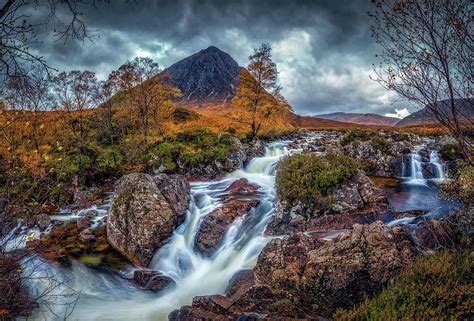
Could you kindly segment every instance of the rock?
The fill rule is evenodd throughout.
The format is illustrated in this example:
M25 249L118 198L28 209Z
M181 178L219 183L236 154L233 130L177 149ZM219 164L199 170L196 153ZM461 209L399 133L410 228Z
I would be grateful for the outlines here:
M91 222L90 221L89 217L85 216L81 216L77 221L77 226L78 230L82 230L87 229L90 225Z
M167 242L176 228L184 221L186 209L189 203L190 193L190 187L185 178L179 175L169 175L162 174L154 177L147 174L140 174L136 173L124 176L116 182L115 193L109 212L107 222L107 235L109 243L132 262L140 266L148 266L156 250Z
M255 284L254 280L253 269L246 269L238 272L232 277L227 288L225 291L225 296L234 300L241 297L249 288Z
M229 194L249 194L255 192L258 188L256 185L252 184L245 178L240 178L232 183L226 190Z
M87 228L83 230L79 233L79 239L83 242L88 242L95 241L95 237L93 233L90 229Z
M447 248L460 248L458 247L474 248L474 208L467 208L464 210L456 210L450 213L440 220L431 219L422 221L419 225L403 225L398 228L405 230L411 236L413 241L420 250L427 251L432 251Z
M215 164L220 175L221 174L229 173L241 167L243 163L245 157L245 153L244 148L242 144L238 138L232 137L233 151L223 160L215 160Z
M38 214L36 217L36 223L40 229L42 231L46 229L51 223L51 219L49 215L42 213L43 214Z
M90 209L92 210L82 211L78 212L77 215L80 216L84 216L89 218L90 219L91 219L99 215L98 211L94 209Z
M369 225L354 225L353 230L345 232L333 240L329 241L322 241L303 234L299 234L281 239L275 239L268 243L260 255L254 271L256 283L266 285L275 293L285 292L287 296L298 298L300 306L309 314L329 316L339 307L351 307L361 301L366 295L370 295L378 291L397 275L399 271L413 260L416 253L412 243L404 231L395 228L391 230L381 222L375 222Z
M394 214L395 218L399 219L400 218L416 217L425 215L426 214L430 211L426 210L409 210L411 211L395 212Z
M261 140L260 139L256 139L253 141L243 145L244 151L245 151L245 155L243 161L243 165L247 165L252 159L256 157L260 157L264 156L265 152L265 146Z
M278 201L275 205L275 212L268 223L267 232L271 235L279 235L293 233L297 232L333 230L351 228L353 224L358 223L368 224L378 220L386 221L392 217L388 202L382 190L376 187L364 172L360 172L348 182L344 184L337 190L332 193L325 204L310 207L297 201L290 204L284 201Z
M73 203L72 207L74 210L87 208L92 206L92 204L99 203L100 203L99 197L100 199L101 190L97 187L92 187L88 188L84 187L81 187L76 190L73 197Z
M197 250L203 254L210 256L214 252L222 242L228 229L237 217L241 217L247 213L258 204L257 200L248 201L244 200L231 199L224 202L221 207L218 208L204 217L198 231L195 239L196 244L195 245Z
M133 277L134 282L143 288L149 290L157 292L162 290L175 284L174 280L164 275L160 272L156 271L144 270L135 270Z

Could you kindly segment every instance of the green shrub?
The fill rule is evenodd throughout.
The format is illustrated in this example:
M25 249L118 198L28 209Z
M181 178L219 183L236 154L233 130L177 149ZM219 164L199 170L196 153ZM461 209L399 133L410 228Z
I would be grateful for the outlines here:
M412 265L406 269L395 283L389 286L379 294L371 299L367 299L357 307L352 310L339 310L333 315L334 320L466 320L472 317L474 302L474 259L468 250L461 251L446 251L439 253L420 256Z
M205 128L200 127L196 127L191 129L178 133L175 139L170 139L158 145L145 156L145 161L149 162L156 155L159 163L153 166L159 166L163 165L170 170L176 169L178 160L181 160L185 166L194 167L208 164L216 160L225 160L234 148L233 138L231 134L225 132L220 134L217 134Z
M454 161L463 157L463 155L459 146L456 142L452 142L441 145L439 152L441 157L445 160L450 161Z
M462 162L458 162L458 168L454 174L452 175L452 179L445 182L441 185L442 197L446 199L452 200L456 202L461 202L467 205L474 200L474 167Z
M284 157L280 163L280 167L276 175L276 186L278 197L291 203L296 200L300 201L310 206L316 202L318 202L351 178L358 172L359 167L356 161L349 157L341 154L328 154L324 156L318 156L311 154L296 154L290 156Z
M341 141L341 145L344 146L348 145L353 142L358 140L361 141L366 141L370 139L371 133L363 130L359 130L357 129L349 132Z
M382 154L389 155L391 154L391 144L387 139L377 136L375 136L371 141L372 146L375 150L379 150Z

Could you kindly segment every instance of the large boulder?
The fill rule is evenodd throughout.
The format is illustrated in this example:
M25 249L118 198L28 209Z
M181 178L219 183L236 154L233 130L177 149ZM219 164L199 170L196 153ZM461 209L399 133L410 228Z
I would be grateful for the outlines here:
M247 213L258 204L258 200L246 200L230 199L221 204L223 205L205 216L202 221L196 236L196 247L199 252L207 256L213 254L218 247L222 242L227 231L236 218L241 217Z
M321 316L330 317L337 307L351 307L361 301L366 296L377 292L397 276L400 270L412 262L416 253L413 243L402 228L390 228L379 222L375 222L370 225L355 225L352 230L343 233L333 240L325 241L303 233L296 234L282 238L276 238L269 242L260 255L253 274L246 272L239 273L231 280L225 295L213 295L194 298L192 305L182 307L170 314L170 320L204 319L209 318L218 320L257 319L269 320L294 318L299 319L324 320Z
M327 198L327 202L321 206L309 206L297 201L290 204L284 201L278 200L275 206L275 212L270 221L267 228L267 232L272 235L289 234L299 232L345 229L351 228L354 223L367 224L379 220L385 221L391 218L391 213L388 202L382 190L376 187L364 172L360 172L351 179L336 190Z
M302 306L308 308L308 312L326 316L330 316L337 307L351 307L359 302L366 296L377 292L391 280L397 276L399 271L413 260L416 252L412 242L404 231L396 228L391 229L379 221L367 225L354 225L353 229L345 232L332 241L321 241L302 234L282 239L275 239L268 244L259 257L255 270L255 277L257 284L266 284L276 293L283 291L289 295L298 297Z
M166 243L174 231L184 220L190 197L190 185L183 176L162 174L155 176L135 173L124 176L116 182L115 193L109 212L107 222L107 234L110 244L132 262L140 266L148 266L156 250Z

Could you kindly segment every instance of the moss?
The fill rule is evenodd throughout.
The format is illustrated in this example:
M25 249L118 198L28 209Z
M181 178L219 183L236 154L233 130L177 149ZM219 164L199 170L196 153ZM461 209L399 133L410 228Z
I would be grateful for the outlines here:
M367 298L363 303L351 310L338 310L334 316L334 320L454 320L471 319L474 302L474 276L472 272L474 268L474 260L469 250L459 250L457 251L445 251L440 253L421 256L411 266L406 269L395 283L389 286L380 293L371 299Z
M450 161L454 161L462 158L464 156L463 155L459 146L456 142L451 142L453 143L448 143L441 145L439 152L441 157L445 160Z
M355 175L359 169L358 163L350 157L340 154L328 154L324 156L318 156L310 154L296 154L282 158L276 177L276 185L278 197L290 203L297 200L310 206L316 203L321 204L327 203L330 199L327 196Z
M103 255L86 255L81 257L80 256L79 260L81 263L92 266L97 266L101 264L104 257Z
M344 146L348 145L353 142L358 140L359 141L366 141L370 139L371 133L367 131L361 130L352 130L340 141L341 145Z
M391 155L391 144L387 139L377 136L376 136L371 140L371 144L374 149L380 151L382 154L387 155Z

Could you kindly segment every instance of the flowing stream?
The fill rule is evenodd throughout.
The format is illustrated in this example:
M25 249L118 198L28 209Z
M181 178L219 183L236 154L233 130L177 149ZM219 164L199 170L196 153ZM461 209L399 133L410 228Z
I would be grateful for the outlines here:
M169 242L155 253L150 268L160 271L174 280L176 285L157 294L139 289L127 280L133 273L133 269L117 274L96 272L79 263L75 263L71 268L58 270L45 262L42 266L43 270L35 273L49 275L54 274L62 280L67 281L67 285L81 293L70 318L74 320L167 320L169 312L191 303L194 296L224 293L231 277L241 269L251 268L255 265L258 255L270 238L263 235L265 227L272 213L275 196L274 182L275 167L280 157L290 153L286 146L289 142L275 142L267 146L265 156L255 158L243 169L237 170L220 180L207 182L196 182L191 184L191 199L185 222L176 230ZM237 218L228 230L220 247L211 257L205 257L194 250L195 237L202 218L220 206L229 186L239 178L245 178L259 187L258 191L249 197L260 200L258 205L242 218ZM65 306L58 304L52 306L53 312L43 306L32 318L40 320L62 319L67 312ZM44 279L40 278L31 287L35 292L45 288ZM62 285L55 290L59 293L73 293Z
M240 270L253 267L262 249L271 238L264 235L264 230L269 219L273 212L273 205L276 197L274 185L276 164L281 157L302 149L288 149L290 140L268 144L264 157L256 157L244 168L237 170L220 180L191 183L191 199L185 222L175 231L169 242L155 253L150 268L161 272L175 281L176 285L157 293L141 290L129 280L136 268L129 266L126 270L106 273L89 268L77 261L69 268L56 267L36 256L23 266L27 274L34 268L35 277L29 287L32 292L38 294L49 288L49 295L52 305L43 305L27 320L61 320L72 311L70 303L77 299L70 320L167 320L169 313L182 306L191 304L193 298L200 295L219 294L224 293L232 276ZM419 218L404 218L392 221L387 225L414 224L425 217L437 217L447 212L453 205L439 200L436 183L445 180L444 169L436 152L430 152L429 161L424 161L415 149L408 157L409 161L402 168L402 183L389 196L391 207L396 211L404 211L426 209L429 213ZM259 200L259 204L243 217L237 218L227 231L222 243L215 253L207 258L194 250L195 238L203 217L222 205L223 199L229 195L226 191L231 184L241 178L245 178L259 187L257 191L251 195L239 196ZM24 237L13 238L9 244L16 246L24 244L26 238L37 238L40 232L34 229L20 234ZM110 202L106 201L104 205L83 210L94 210L98 213L94 223L99 223L107 213ZM76 219L80 213L72 215L65 213L52 218L61 220ZM432 166L433 177L427 178L424 174L424 166ZM52 276L61 283L51 289L50 279L44 276Z

